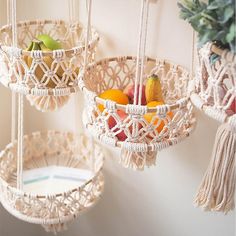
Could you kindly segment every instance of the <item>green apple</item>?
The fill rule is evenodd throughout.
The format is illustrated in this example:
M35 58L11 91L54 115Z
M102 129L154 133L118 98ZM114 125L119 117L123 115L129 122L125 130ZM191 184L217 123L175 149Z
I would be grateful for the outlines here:
M46 34L42 34L40 35L36 38L40 41L42 41L46 48L47 48L51 50L57 50L62 48L61 44L57 41L55 40L50 36Z

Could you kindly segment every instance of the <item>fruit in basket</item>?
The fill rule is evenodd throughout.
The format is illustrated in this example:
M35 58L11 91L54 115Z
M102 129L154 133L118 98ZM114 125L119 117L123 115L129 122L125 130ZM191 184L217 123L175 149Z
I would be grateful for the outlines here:
M152 76L147 79L145 91L146 99L147 103L149 103L153 101L164 102L162 94L162 91L160 79L157 75L153 74Z
M127 95L129 99L129 103L132 104L134 103L134 96L135 84L131 84L129 85L125 88L123 92ZM145 87L146 86L142 85L142 90L141 105L145 105L147 104L146 101L145 91ZM138 98L140 85L138 85L137 90L138 88L137 93L136 105L137 103L138 105Z
M109 89L105 91L98 96L101 98L107 100L111 100L117 103L118 104L126 105L129 104L129 100L128 96L121 91L122 90L116 89ZM99 104L98 107L101 112L105 109L103 105Z
M110 116L108 120L108 125L110 130L111 129L117 125L117 123L116 119L112 116ZM128 138L127 137L124 131L119 132L116 136L117 137L119 141L124 141ZM122 110L117 110L117 113L121 121L124 121L128 115ZM118 127L114 129L113 132L115 132L119 131L119 128Z
M233 114L236 114L236 97L231 104L230 107L230 112L231 110Z
M60 43L61 42L57 42L59 41L53 39L50 35L44 34L40 34L42 35L38 35L37 38L39 41L43 42L43 43L47 49L51 50L55 50L62 49L62 47Z
M47 51L51 51L51 50L47 48L39 41L34 40L31 44L27 49L27 51L40 50ZM36 64L35 74L38 80L40 80L42 79L44 75L44 71L40 65L41 64L37 65ZM52 68L51 67L53 60L50 56L44 56L43 59L44 63L46 64L48 68ZM24 59L29 68L31 67L34 59L30 56L26 56ZM49 87L53 86L54 85L49 83Z
M160 123L159 118L155 117L156 115L157 117L156 112L146 113L144 116L145 119L148 123L152 123L155 127L158 123L159 124L157 128L156 129L158 132L159 133L162 131L165 125L165 122L162 120ZM162 105L164 105L164 103L159 101L152 101L147 104L147 107L154 107ZM171 119L173 118L173 112L169 111L166 115L167 116Z

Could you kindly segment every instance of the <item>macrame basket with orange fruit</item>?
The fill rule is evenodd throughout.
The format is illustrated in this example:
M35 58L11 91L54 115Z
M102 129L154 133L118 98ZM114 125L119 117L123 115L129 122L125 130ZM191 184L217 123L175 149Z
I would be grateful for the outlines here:
M188 82L190 78L189 73L184 68L180 66L165 60L159 60L145 57L145 40L143 36L147 34L143 25L147 25L147 20L149 1L143 0L142 6L141 17L142 25L140 29L139 49L137 57L128 56L103 59L88 66L85 72L81 72L79 76L80 82L80 86L85 95L86 105L83 116L83 122L92 134L103 142L112 146L116 146L122 148L120 159L120 163L125 167L132 168L136 170L143 170L145 166L150 166L155 164L157 151L175 144L187 137L193 131L196 121L193 112L193 108L187 93Z
M11 25L3 26L0 30L0 80L2 84L8 87L13 91L25 94L32 105L41 111L54 111L61 107L68 101L71 94L78 91L78 86L77 77L80 70L84 63L84 58L86 30L77 22L71 23L60 20L36 20L34 21L25 21L17 24L17 35L13 35ZM88 62L94 59L95 52L99 37L96 31L92 28L88 48ZM14 40L18 42L17 47L12 46ZM40 43L43 43L44 48L39 46ZM53 45L49 40L54 41Z
M195 204L201 207L205 210L214 211L220 211L226 213L234 209L235 177L236 137L236 54L226 49L222 50L213 43L206 43L198 52L198 63L196 75L193 81L191 81L189 88L191 95L191 99L194 105L210 117L222 123L217 132L214 146L212 154L212 159L196 195ZM217 56L217 60L213 63L211 59L212 56Z

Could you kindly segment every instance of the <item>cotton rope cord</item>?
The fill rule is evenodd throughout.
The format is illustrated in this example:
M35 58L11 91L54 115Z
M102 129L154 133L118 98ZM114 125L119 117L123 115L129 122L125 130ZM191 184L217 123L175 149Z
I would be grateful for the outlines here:
M146 0L145 11L145 18L143 23L144 25L144 30L143 28L144 33L143 38L143 42L141 56L141 60L142 60L141 64L141 68L139 80L139 84L138 101L138 105L141 105L142 91L143 77L144 71L145 59L145 55L147 39L148 20L149 12L149 0Z
M70 23L73 23L75 21L76 17L76 13L75 0L69 0L68 3L69 15L69 19Z
M23 103L24 95L22 94L18 94L18 138L17 142L18 146L17 153L17 188L20 190L24 189L23 188Z
M18 94L18 127L17 152L17 188L22 191L23 183L23 101L23 96L22 94ZM15 51L17 47L17 32L16 11L16 0L11 0L10 6L8 5L10 7L11 11L12 34L12 45ZM12 118L12 139L15 134L15 120L16 119ZM15 116L15 105L14 96L13 99L12 106L13 104L12 112L12 116ZM14 61L14 56L13 59Z
M11 142L14 142L16 138L16 100L17 96L16 96L15 92L12 92L11 97L11 104L12 102L11 107ZM11 1L9 0L7 0L7 24L10 25L11 23L11 17L12 19L11 10ZM13 56L12 55L11 60L13 60Z
M86 0L87 16L87 23L85 45L85 54L84 65L84 69L83 67L84 72L86 72L88 60L88 45L90 36L91 26L91 20L92 4L92 0ZM91 162L90 164L91 168L93 171L94 173L95 167L95 156L94 149L95 145L93 136L91 135L90 134L89 140L91 144L91 148L92 154Z
M137 104L137 100L138 86L140 75L140 69L141 65L139 64L143 63L139 60L141 60L141 49L143 34L143 27L145 7L146 0L142 0L141 9L140 21L139 32L138 44L137 51L136 71L135 74L134 92L134 100L133 104L135 105Z
M88 0L87 1L86 0L88 9L87 13L88 11L87 20L86 36L85 43L85 51L84 66L83 70L86 71L87 67L88 59L88 51L89 37L90 33L91 21L91 12L92 4L92 0Z

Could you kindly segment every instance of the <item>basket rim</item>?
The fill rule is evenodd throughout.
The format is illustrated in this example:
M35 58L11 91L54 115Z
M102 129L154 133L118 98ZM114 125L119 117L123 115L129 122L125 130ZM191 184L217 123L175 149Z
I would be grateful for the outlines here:
M59 197L65 194L67 194L72 193L84 188L86 186L99 176L99 174L103 172L102 171L104 163L104 154L101 160L101 165L98 169L97 171L91 172L93 173L93 177L88 180L82 185L76 188L71 189L63 192L64 193L49 194L41 195L35 194L22 190L16 189L18 188L12 186L0 176L0 181L2 185L9 189L17 195L22 196L27 196L33 198L41 199L45 199L48 197ZM72 132L66 131L63 132L59 131L52 130L48 130L46 131L39 131L26 135L24 135L24 139L25 139L29 138L34 136L32 135L43 135L51 133L51 134L56 135L61 134L65 135L67 134L71 134L74 136L72 137L77 137L79 138L83 136L82 134L77 135ZM16 145L17 141L15 140L12 144L12 142L7 145L6 146L0 153L0 163L4 154L15 145ZM103 154L102 149L99 145L95 143L96 147L100 149Z
M73 220L90 209L90 208L95 206L101 198L104 190L104 177L102 173L103 172L99 172L99 176L100 174L102 178L102 188L94 202L88 207L82 209L73 214L70 214L65 216L54 218L50 218L45 220L44 218L39 218L28 216L13 208L4 200L2 196L0 196L0 200L4 208L11 214L17 218L24 221L35 224L49 225L54 224L63 223L67 223Z
M147 105L136 105L130 104L124 105L114 102L115 106L115 108L121 110L126 111L127 106L134 107L140 107L144 109L146 109L146 113L151 112L155 112L160 115L160 110L169 110L167 111L174 110L179 108L181 109L183 105L187 103L191 100L188 94L187 95L177 100L172 104L168 104L160 105L156 107L147 107ZM78 77L80 85L79 85L81 90L88 93L93 94L93 97L94 101L98 103L98 104L105 105L107 99L103 99L99 97L96 93L92 91L87 88L84 82L85 72L84 70L80 71L80 72ZM108 61L109 62L117 60L119 61L126 60L135 60L138 58L135 56L117 56L119 57L114 57L104 58L92 63L90 63L86 69L88 71L93 69L97 66L102 64L103 63ZM175 65L178 67L176 68L181 70L181 72L186 73L186 75L191 81L191 76L187 69L184 67L173 62L169 60L161 59L155 59L150 57L146 57L146 60L149 61L162 63L165 65L166 63L174 66ZM187 87L186 89L186 94L187 92Z
M214 41L209 41L211 42L208 42L201 46L198 50L201 51L201 49L207 49L210 51L208 52L214 53L221 57L223 56L228 62L235 62L236 64L236 52L231 51L231 50L226 48L222 48L218 46L217 45Z
M228 124L235 129L236 129L236 114L229 115L226 113L221 109L214 108L212 105L209 105L205 102L204 101L199 94L194 91L192 91L190 97L191 102L200 110L202 110L208 117L212 118L217 121L221 123L226 123Z
M19 21L17 24L18 28L20 26L28 25L41 24L52 24L52 23L68 25L77 25L81 27L82 28L84 28L80 22L79 21L71 22L63 20L50 20L44 19L46 20L33 20ZM72 48L68 49L63 49L47 51L42 51L42 56L53 56L53 52L57 51L64 52L66 56L76 55L75 52L80 53L85 50L85 45L81 46L76 46ZM92 27L92 31L94 34L95 39L90 40L88 44L88 48L93 48L100 39L98 32L93 28ZM21 55L24 56L30 56L31 54L30 52L24 49L22 49L18 47L16 47L20 52ZM8 50L15 47L10 46L2 45L0 42L0 49L4 51L6 50L10 51ZM7 28L11 28L11 24L9 24L2 26L0 29L0 33L4 32Z

